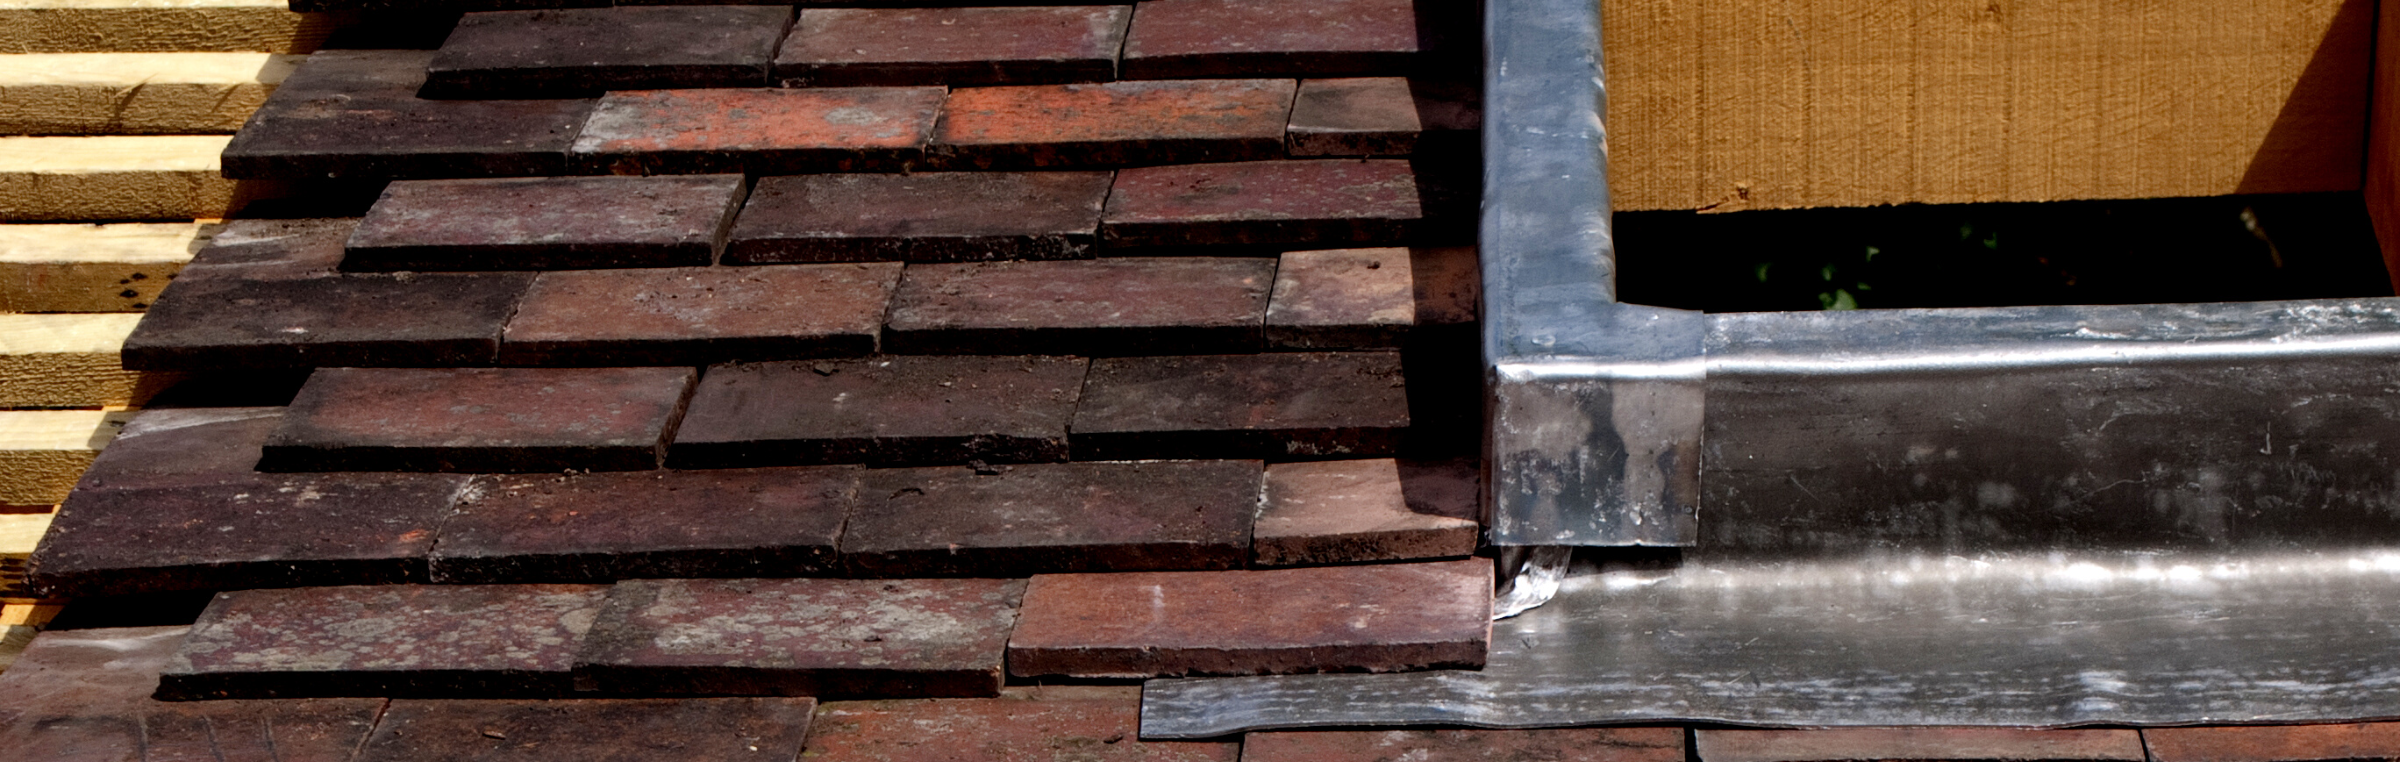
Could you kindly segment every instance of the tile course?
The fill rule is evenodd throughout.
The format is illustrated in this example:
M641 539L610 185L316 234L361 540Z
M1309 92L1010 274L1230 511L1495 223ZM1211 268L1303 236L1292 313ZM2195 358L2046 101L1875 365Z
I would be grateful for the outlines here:
M1258 500L1261 468L1256 461L1152 461L1129 463L1031 464L985 468L947 467L872 470L863 481L860 506L842 536L842 555L851 574L864 577L943 576L1019 577L1039 573L1168 569L1238 569L1244 562Z
M893 356L861 360L773 362L711 366L701 381L668 458L676 468L837 463L914 464L1059 461L1067 458L1067 426L1082 388L1087 360L1069 357Z
M329 50L314 54L280 85L224 150L222 169L228 178L309 177L371 177L396 178L555 175L566 170L566 151L594 105L589 99L429 101L416 97L434 52Z
M899 170L920 157L946 93L937 87L790 89L655 90L612 92L601 98L571 149L573 166L582 173L677 174L724 172L771 174Z
M860 474L852 466L695 472L661 471L479 477L441 527L429 560L431 581L443 583L594 582L656 577L761 577L816 576L839 571L834 548L852 514Z
M836 174L761 178L732 230L724 259L726 264L900 260L926 262L1089 258L1096 242L1099 214L1114 176L1103 172L975 172L892 175Z
M342 266L346 270L517 270L690 266L712 265L747 188L740 175L706 175L682 177L610 177L403 181L392 183L350 236Z
M991 696L1001 688L1003 651L1025 586L1022 581L985 579L855 580L796 579L792 580L640 580L618 584L590 634L590 645L577 660L578 681L592 689L618 693L928 697Z
M1471 559L1445 562L1225 572L1145 572L1033 576L1026 590L1023 613L1008 644L1011 675L1119 678L1170 675L1234 675L1329 671L1394 671L1480 668L1490 639L1492 565Z
M513 11L466 14L428 65L424 96L466 98L596 96L605 91L683 88L754 87L768 84L768 64L793 17L790 8L762 5L676 5L666 6Z
M546 73L541 65L467 65L435 60L470 49L469 27L409 67L353 65L352 83L388 98L367 105L408 116L469 104L566 104L598 112L536 148L459 130L453 157L360 154L343 145L248 147L264 170L388 176L742 173L767 177L727 235L721 268L710 261L388 260L381 267L414 271L490 267L548 272L362 274L372 255L343 265L348 222L284 223L302 235L262 229L194 283L294 282L292 294L338 279L480 278L498 309L461 345L445 349L353 316L317 321L381 343L309 356L289 338L261 353L213 360L228 368L378 366L534 365L676 375L702 398L716 373L775 367L782 379L718 391L715 439L693 435L702 418L637 425L548 450L519 436L561 428L527 403L542 384L506 380L439 409L405 401L413 393L447 397L524 368L411 368L371 390L305 392L291 409L192 418L192 442L248 443L116 468L86 490L200 490L228 477L359 483L366 473L257 474L262 452L271 467L524 471L632 467L630 472L399 476L448 480L457 498L408 556L410 595L486 594L480 583L632 581L603 588L610 609L650 594L700 607L641 608L655 618L600 616L576 675L587 694L806 693L871 698L998 693L1021 580L843 580L806 577L1016 577L1057 572L1236 569L1249 562L1268 458L1280 461L1390 451L1389 429L1409 426L1396 355L1357 400L1361 415L1313 432L1286 427L1313 381L1296 372L1286 388L1211 375L1238 388L1199 395L1203 434L1260 415L1268 432L1223 452L1204 435L1142 457L1235 457L1220 461L1046 462L1103 455L1074 441L1092 360L1266 350L1274 308L1280 250L1412 242L1413 219L1348 228L1281 207L1270 187L1299 176L1256 174L1228 211L1171 209L1145 233L1124 217L1114 251L1103 243L1113 174L1055 169L1281 159L1292 153L1291 102L1303 70L1252 82L1112 82L1119 39L1141 26L1138 8L802 9L795 45L812 17L918 25L946 32L857 38L914 49L866 51L870 66L843 65L838 45L790 76L817 90L686 80L655 52L624 47ZM643 727L662 744L707 738L669 731L658 713L687 710L704 729L757 716L756 707L719 711L688 701L396 702L361 759L512 754L607 759L625 744L576 745L576 728ZM903 750L862 736L859 753L894 759L974 740L985 756L1072 751L1096 758L1234 759L1239 744L1141 743L1130 689L1102 698L1045 690L1044 696L875 702L882 717L1020 717L1009 731L907 739ZM942 663L939 644L893 644L889 632L767 627L797 640L693 647L785 608L811 612L847 585L855 612L946 583L1000 587L1007 614L981 633L976 656ZM410 676L201 675L175 678L189 692L356 690L443 696L562 695L555 669L457 675L429 666ZM806 223L742 235L770 189L836 181L789 208L802 213L836 198L877 211L867 185L888 182L893 231L833 230L839 244L771 240ZM1405 334L1347 313L1308 325L1323 333L1368 326L1365 339L1285 340L1287 348L1396 348ZM630 215L564 196L545 203L562 221L503 213L546 236ZM970 369L989 359L991 374L923 372L921 385L844 381L893 364ZM384 119L323 96L282 110L348 126ZM312 440L299 435L341 417L322 404L338 398L378 424ZM1245 258L1112 258L1189 244ZM979 23L999 17L1052 19L1061 34L1040 45L1029 27ZM596 391L585 405L631 402L675 384L635 384L644 391ZM1397 476L1377 482L1378 508L1418 497ZM932 47L970 37L987 52L959 65ZM1297 669L1394 668L1389 652ZM634 16L617 8L512 14L527 19ZM490 95L587 95L606 88L602 101L484 101ZM1336 357L1222 361L1319 368ZM509 639L459 634L452 642L511 652ZM286 635L343 619L296 612ZM900 654L900 664L846 663L864 649ZM190 302L220 312L258 303L231 296ZM925 224L956 209L964 223L943 234ZM526 184L683 179L555 177ZM719 9L639 8L687 20ZM858 462L894 468L733 465ZM1002 37L1028 43L1022 54L992 55ZM518 35L575 35L554 21ZM798 735L760 746L787 757ZM868 176L775 175L826 171L891 173ZM856 210L815 210L853 226ZM546 55L537 43L504 53ZM453 201L454 214L490 206Z
M379 369L323 368L313 373L264 447L262 469L284 471L395 470L523 472L566 469L641 470L657 468L684 412L696 374L688 367L568 369L536 368Z
M609 589L590 585L497 585L475 586L373 585L222 592L204 613L160 676L159 696L174 699L329 696L562 696L572 691L572 662Z
M898 262L732 268L678 268L544 272L534 280L508 324L497 355L501 364L556 366L702 365L736 360L864 356L877 349L881 320L902 270Z
M1116 62L1134 6L1089 6L949 8L805 8L774 62L774 76L786 86L991 85L1105 81L1115 78Z
M893 297L884 339L890 351L915 354L1009 354L1140 355L1258 351L1271 283L1276 281L1276 261L1262 258L1112 258L1071 262L1008 262L910 266Z

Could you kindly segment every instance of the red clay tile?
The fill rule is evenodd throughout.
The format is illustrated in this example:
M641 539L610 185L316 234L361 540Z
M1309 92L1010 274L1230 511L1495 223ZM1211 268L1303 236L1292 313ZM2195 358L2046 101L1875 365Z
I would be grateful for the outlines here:
M209 483L253 471L265 439L280 423L282 407L232 407L216 408L152 409L143 411L116 433L78 482L77 489L109 487L146 487Z
M881 469L869 471L861 491L861 504L842 537L842 554L853 575L872 577L953 576L1018 577L1040 572L1239 569L1247 555L1252 518L1258 509L1261 469L1257 461L1151 461L1128 463L1035 464L1014 466Z
M1273 349L1357 349L1401 347L1417 313L1410 250L1399 248L1290 252L1283 255L1277 270L1273 302L1266 316L1266 343Z
M762 178L734 226L723 259L726 264L899 260L926 262L1087 258L1095 245L1100 210L1114 176L1105 172L841 174Z
M1407 162L1392 160L1310 160L1144 167L1120 171L1101 221L1103 245L1120 248L1226 245L1371 245L1403 243L1415 235L1425 214L1415 177Z
M1474 520L1422 514L1412 510L1406 501L1400 471L1394 460L1378 459L1274 464L1267 471L1265 504L1254 529L1253 556L1258 566L1290 566L1467 556L1476 551L1480 525Z
M570 693L572 661L610 588L590 585L381 585L226 592L212 601L161 676L158 696L180 700L214 698L282 698L312 696L470 697L547 697Z
M1040 357L893 356L849 361L801 361L711 366L694 394L690 412L675 439L669 461L677 469L859 462L900 465L1060 461L1067 457L1067 425L1084 381L1087 361L1080 358Z
M2141 731L2151 762L2327 762L2339 760L2400 759L2400 722L2312 725L2147 728Z
M811 726L805 759L886 762L954 762L968 759L999 762L1234 762L1242 746L1235 741L1151 742L1138 738L1139 689L1134 687L1070 686L1003 689L1000 698L839 702L822 704Z
M1422 126L1408 79L1393 77L1378 78L1302 79L1288 128L1291 156L1395 156L1415 153Z
M1490 638L1492 566L1486 559L1447 562L1325 567L1263 571L1171 572L1045 575L1032 578L1008 652L1011 675L1125 678L1178 675L1225 675L1481 668Z
M1514 762L1685 762L1684 729L1673 727L1636 728L1574 728L1514 730L1428 730L1420 729L1249 733L1243 737L1243 762L1482 762L1493 759Z
M238 473L211 480L193 474L185 483L143 487L86 489L71 493L31 560L31 583L49 596L67 598L188 590L213 590L333 584L392 584L425 580L425 557L434 543L434 532L467 478L453 475L352 473L291 475Z
M673 471L483 477L440 529L430 562L431 580L442 583L594 582L657 577L811 576L839 570L834 551L855 498L859 473L852 466L691 472Z
M414 14L422 14L429 11L487 11L577 7L606 7L606 0L295 0L287 5L293 12L308 13L351 11L401 11ZM437 19L442 18L438 13L430 14Z
M712 264L745 194L747 185L738 174L682 177L597 177L406 181L391 183L349 239L343 267L348 270L506 270L688 266Z
M1140 5L1128 37L1120 70L1125 79L1264 76L1360 76L1406 73L1424 49L1412 0L1325 0L1303 4L1269 0L1147 0Z
M1405 501L1410 510L1421 514L1471 520L1481 520L1481 458L1474 456L1441 459L1402 458L1397 461Z
M934 150L946 165L981 168L1084 167L1207 161L1249 161L1281 157L1286 123L1296 83L1290 80L1199 80L974 88L953 91L934 139Z
M1000 688L1003 650L1025 583L1014 580L637 580L617 584L578 661L578 681L599 690L622 693L922 697L991 696Z
M1132 6L1067 6L1061 7L923 8L806 8L775 60L774 75L787 86L985 85L1112 81Z
M568 147L594 106L591 99L436 101L416 97L433 51L383 50L333 50L316 53L277 88L234 138L223 155L222 170L230 178L405 178L549 175L565 171Z
M391 369L328 368L316 370L286 413L282 427L267 441L261 467L272 470L365 470L526 472L568 469L639 470L655 468L682 414L696 372L684 367L566 369L528 368Z
M1410 250L1411 270L1416 308L1414 323L1419 326L1460 325L1476 322L1480 313L1480 275L1478 254L1474 246L1460 247L1418 248Z
M522 365L700 365L725 361L860 356L874 352L886 306L902 271L898 262L731 268L678 268L544 272L535 281L508 325L499 349L500 363Z
M768 65L793 18L791 8L775 6L707 5L512 11L465 14L429 65L424 94L430 97L489 98L516 96L597 96L606 90L768 86Z
M1105 355L1246 352L1260 349L1260 324L1268 309L1268 288L1277 279L1274 259L1178 258L1120 258L1064 262L1003 262L909 266L893 299L884 337L887 351L914 354L1050 354Z
M1945 727L1884 727L1801 730L1696 730L1696 755L1705 762L1845 762L1869 760L1904 762L1940 760L1990 760L1998 762L2064 762L2070 760L2104 760L2112 762L2139 762L2145 759L2140 732L2130 729L2037 730L2018 728Z
M789 762L798 756L815 702L807 698L718 698L710 699L436 700L394 700L356 759L360 762L631 762L666 759L717 762Z
M228 221L193 257L173 279L178 283L217 279L249 281L262 280L311 279L335 274L343 257L345 244L360 220L356 218L311 218L307 219L245 219Z
M368 733L386 702L378 698L180 703L151 700L160 673L188 630L188 626L50 631L38 636L0 678L0 745L11 758L47 762L97 762L219 760L271 760L275 762L347 762Z
M734 89L627 91L604 96L572 147L573 160L582 171L622 174L675 174L742 171L752 175L899 169L920 158L946 93L939 87L901 88Z
M1117 358L1095 360L1071 429L1076 460L1121 460L1159 458L1262 458L1282 460L1391 455L1410 421L1398 353L1364 352Z
M416 275L346 274L307 278L242 280L229 277L179 278L148 311L120 350L125 368L146 370L218 370L334 366L438 366L490 364L497 353L502 326L534 278L526 273L444 273Z

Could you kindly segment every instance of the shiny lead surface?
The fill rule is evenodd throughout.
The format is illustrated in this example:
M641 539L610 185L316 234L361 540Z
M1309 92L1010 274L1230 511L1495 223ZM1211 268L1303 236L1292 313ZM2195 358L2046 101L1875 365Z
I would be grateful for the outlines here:
M1146 738L1205 738L1245 729L1434 724L1511 728L1659 721L1805 726L2162 724L2321 721L2392 717L2400 701L2400 635L2388 624L2400 611L2400 542L2385 532L2386 545L2345 550L2166 553L2143 551L2027 552L1966 555L1921 552L1792 561L1692 561L1674 570L1584 569L1546 606L1496 624L1485 669L1378 675L1350 674L1151 681L1144 692L1143 733Z

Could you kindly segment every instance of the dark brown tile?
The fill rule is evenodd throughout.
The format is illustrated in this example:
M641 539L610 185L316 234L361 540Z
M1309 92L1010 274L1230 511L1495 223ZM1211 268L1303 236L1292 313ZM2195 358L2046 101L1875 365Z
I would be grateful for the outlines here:
M1408 79L1393 77L1301 80L1288 131L1291 156L1401 156L1416 153L1419 134L1424 130Z
M2270 726L2239 726L2148 728L2141 731L2151 762L2320 762L2400 758L2400 722Z
M283 368L489 365L497 353L502 327L533 279L528 273L441 273L414 275L344 274L302 278L248 280L213 276L177 280L149 310L122 347L121 358L127 368L146 370L232 370Z
M1419 326L1462 325L1476 322L1480 313L1480 274L1478 253L1474 246L1459 247L1416 248L1410 250L1411 270L1416 307L1415 324Z
M237 407L227 408L151 409L142 411L109 441L77 484L78 489L109 487L147 487L210 483L253 472L265 440L280 423L282 407Z
M1188 162L1250 161L1278 158L1283 154L1283 137L1296 84L1293 80L1197 80L970 88L952 91L932 147L942 165L960 168L1069 168Z
M921 697L991 696L1000 689L1003 651L1025 583L1014 580L887 580L790 579L786 580L637 580L617 584L578 664L578 678L601 691L624 693Z
M1258 458L1286 460L1393 455L1410 420L1398 353L1361 352L1357 353L1286 353L1176 357L1106 358L1095 360L1071 429L1076 460L1123 460L1161 458Z
M798 757L815 701L805 698L474 700L394 700L357 758L358 762L645 762L664 759L739 762L790 762Z
M1418 313L1410 249L1382 248L1291 252L1283 254L1277 270L1273 301L1265 320L1267 345L1276 349L1396 349L1402 347Z
M229 144L223 156L223 172L230 178L403 178L550 175L565 171L567 151L594 105L590 99L438 101L417 98L432 51L388 50L327 50L315 54L280 85Z
M637 470L656 468L682 414L696 372L684 367L556 369L540 368L377 369L329 368L316 370L286 413L282 426L266 443L261 467L272 470L362 470L532 472L568 469Z
M675 177L595 177L404 181L391 183L349 239L343 267L348 270L523 270L698 266L712 264L747 190L745 180L736 174Z
M1052 172L1030 173L977 172L908 174L841 174L762 178L733 228L724 256L725 264L907 260L921 262L1089 258L1093 253L1100 211L1114 176L1104 172Z
M316 696L465 697L551 697L572 692L572 663L610 588L590 585L377 585L221 592L205 611L161 676L158 695L168 699L281 698Z
M1134 687L1068 686L1005 689L998 698L837 702L822 705L811 728L805 759L874 760L881 762L948 762L967 759L1001 762L1234 762L1241 751L1239 741L1144 741L1138 736L1139 689Z
M960 576L1018 577L1038 573L1094 571L1231 569L1240 567L1247 556L1253 515L1258 511L1262 465L1256 461L1153 461L1128 463L1029 464L1012 466L881 469L869 471L861 492L861 503L842 539L842 553L852 574L871 577Z
M1846 762L1852 760L1887 760L1893 762L1923 762L1933 760L1983 760L2018 762L2062 762L2069 760L2136 762L2145 759L2140 732L2130 729L2039 730L2020 728L1952 727L1862 727L1854 728L1766 731L1698 730L1695 734L1695 753L1705 762Z
M684 88L758 87L768 85L768 66L792 18L792 10L781 6L710 5L558 9L465 14L429 65L424 94L430 97L465 98L599 96L603 91Z
M1105 355L1246 352L1260 349L1260 323L1267 312L1269 285L1277 279L1274 259L1178 258L1120 258L1064 262L1007 262L910 265L892 302L885 335L887 352L915 354L1042 354Z
M1517 730L1445 730L1411 729L1314 731L1250 733L1244 736L1243 762L1480 762L1484 760L1509 760L1513 762L1686 762L1684 730L1676 727L1574 728Z
M333 584L392 584L422 581L435 530L467 479L462 476L427 474L236 474L211 480L191 474L178 483L144 487L86 489L70 494L32 558L31 583L47 596L65 598L191 590L215 590Z
M430 560L432 581L453 584L520 582L604 582L631 578L696 577L814 576L839 571L835 549L856 496L858 468L828 467L481 477L442 527Z
M1407 73L1424 50L1415 5L1411 0L1327 0L1309 3L1286 3L1273 0L1145 0L1141 5L1128 37L1120 70L1126 79L1267 76L1364 76Z
M1420 513L1409 507L1398 463L1388 459L1280 463L1267 468L1266 499L1253 533L1253 563L1267 567L1460 557L1472 554L1478 547L1480 525L1475 520Z
M356 228L359 218L304 218L300 219L245 219L228 221L215 233L174 278L177 283L217 279L250 281L318 278L337 273L348 237Z
M863 356L875 351L887 303L902 272L899 262L727 268L669 268L548 272L537 278L508 325L499 350L499 362L514 365L701 365L726 361Z
M187 762L191 760L259 760L269 762L347 762L367 735L386 702L378 698L172 703L151 699L160 673L189 630L186 626L49 631L38 636L0 678L0 746L14 759L54 762Z
M1114 248L1169 248L1230 245L1335 248L1406 243L1416 235L1426 214L1414 173L1406 162L1394 160L1308 160L1186 165L1136 168L1120 171L1102 219L1102 244Z
M1229 675L1481 668L1490 638L1492 564L1486 559L1445 562L1322 567L1264 571L1160 572L1043 575L1032 578L1008 652L1011 675L1128 678L1180 675Z
M1132 6L1067 6L1061 7L921 8L806 8L776 58L773 74L787 86L968 85L1034 84L1113 80Z
M1065 461L1068 423L1083 384L1087 361L1078 357L889 356L849 361L801 361L711 366L702 380L670 453L670 463L679 469L859 462L900 465Z
M734 89L630 91L612 93L602 98L571 150L580 171L620 174L672 174L736 172L759 175L904 169L921 156L945 96L943 87L899 88Z

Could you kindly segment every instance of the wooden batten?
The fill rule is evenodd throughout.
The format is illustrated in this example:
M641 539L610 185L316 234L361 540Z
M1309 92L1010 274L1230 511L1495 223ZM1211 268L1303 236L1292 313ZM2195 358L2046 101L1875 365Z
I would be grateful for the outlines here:
M0 55L0 90L9 94L0 100L0 135L165 135L234 133L304 56L247 52L179 53L92 53Z
M211 236L217 225L180 222L48 225L0 225L0 312L61 312L86 313L140 311L148 306Z
M0 410L0 505L54 505L62 501L81 474L134 413L127 411L74 410L48 411Z
M0 137L0 222L135 220L185 220L226 217L252 199L274 193L273 183L237 182L219 175L219 157L232 136Z
M313 51L346 16L335 14L305 14L289 12L285 0L0 0L0 54L34 53L239 51L302 53Z

